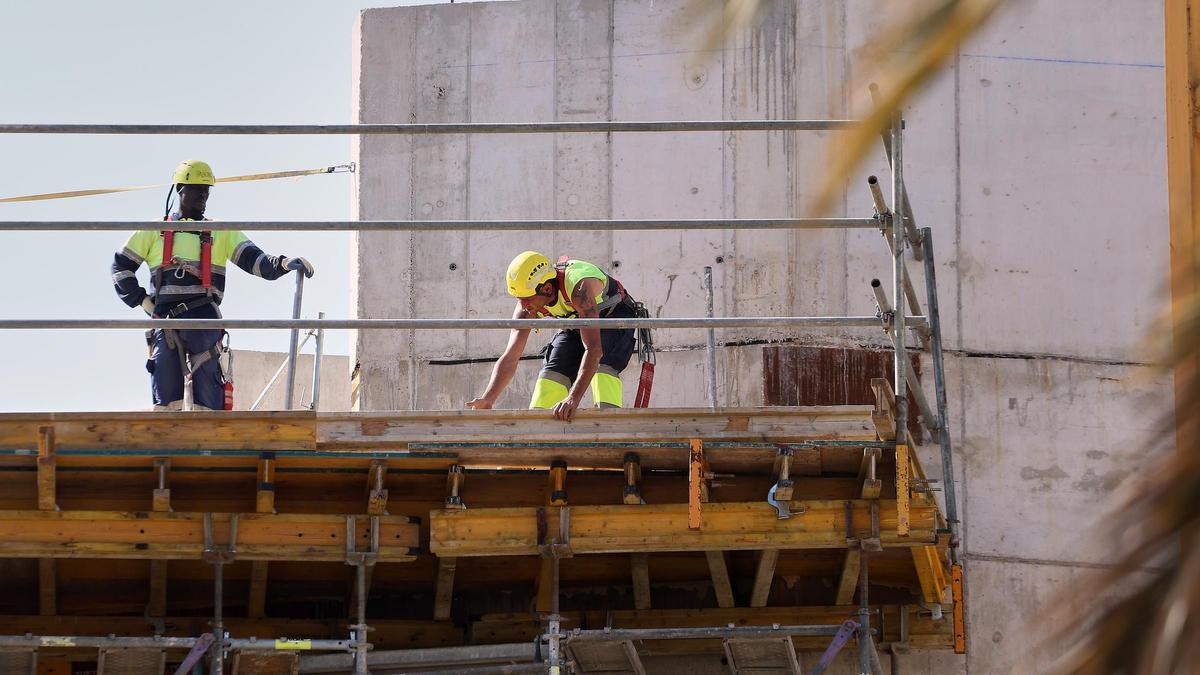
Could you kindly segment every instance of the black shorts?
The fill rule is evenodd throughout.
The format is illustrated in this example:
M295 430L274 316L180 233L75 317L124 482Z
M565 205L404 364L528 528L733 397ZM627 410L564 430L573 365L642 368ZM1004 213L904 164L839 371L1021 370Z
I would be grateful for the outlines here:
M575 329L558 331L543 351L545 355L543 369L557 374L572 382L576 379L585 351L579 331ZM613 375L618 375L626 368L635 350L635 329L601 329L602 355L598 372L606 372ZM622 304L614 308L609 317L619 318L634 317L633 312L626 305Z

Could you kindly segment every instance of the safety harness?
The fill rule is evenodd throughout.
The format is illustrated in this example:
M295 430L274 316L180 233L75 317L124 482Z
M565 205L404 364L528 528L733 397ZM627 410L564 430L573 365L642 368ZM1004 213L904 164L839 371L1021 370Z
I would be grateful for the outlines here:
M174 329L163 329L167 347L177 352L185 388L191 385L192 375L208 361L216 360L221 371L225 392L224 410L232 410L232 354L230 350L228 332L222 330L222 338L208 350L189 356ZM200 279L205 295L197 299L177 304L162 315L155 314L155 318L173 319L197 308L209 305L216 305L213 295L211 266L212 234L210 230L198 231L184 231L198 236L200 240ZM174 266L176 278L182 278L187 271L187 267L182 260L173 255L173 247L175 230L161 230L163 240L161 261L156 275L154 303L157 308L164 270ZM147 346L153 345L153 330L146 332ZM221 363L221 356L226 356L228 367ZM169 221L169 216L164 216L164 221ZM216 312L220 317L219 306Z
M638 356L641 366L639 382L634 404L635 409L648 407L653 384L656 357L653 345L651 328L637 328L636 332L638 349ZM611 276L607 277L616 287L617 292L606 299L597 306L597 312L601 314L623 304L630 309L636 318L650 318L650 314L643 304L633 299L626 291L620 281ZM566 271L570 261L569 256L562 256L555 265L557 286L561 297L568 308L576 314L566 291ZM551 313L542 307L536 314L540 317L553 317Z

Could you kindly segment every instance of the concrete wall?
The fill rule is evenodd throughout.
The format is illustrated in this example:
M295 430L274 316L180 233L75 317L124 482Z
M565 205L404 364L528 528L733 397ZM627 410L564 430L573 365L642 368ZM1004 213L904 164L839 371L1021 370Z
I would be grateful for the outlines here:
M1025 0L1004 10L906 110L905 174L917 219L934 231L967 580L970 656L926 655L913 672L1029 672L1044 666L1046 655L1028 656L1040 629L1034 622L1059 589L1107 560L1085 528L1146 469L1138 441L1170 405L1169 378L1146 367L1141 345L1164 301L1169 246L1166 213L1161 6L1132 0ZM863 110L868 82L857 58L879 27L907 4L880 1L770 2L763 23L732 36L720 51L700 51L703 28L686 9L700 0L525 0L364 11L356 36L358 122L819 118L850 117ZM824 133L696 133L652 135L544 135L362 139L359 148L359 218L744 217L802 215L823 167ZM361 235L356 250L356 304L361 317L494 317L512 312L500 278L509 257L529 247L590 259L609 268L659 316L702 316L701 268L714 266L718 315L833 315L874 313L868 280L891 277L886 251L876 231L742 232L556 234L434 233ZM354 354L363 371L363 409L456 408L481 390L505 336L500 332L389 334L361 333ZM700 331L658 331L662 354L654 405L703 405L705 392ZM747 345L725 348L719 360L720 404L761 404L761 347ZM811 335L730 329L719 340L795 339L823 344L879 343L879 331ZM524 407L537 362L527 361L501 406ZM869 196L856 178L838 211L847 215L870 215ZM887 175L880 151L860 173ZM922 447L924 465L937 474L936 450ZM531 340L531 354L543 345L546 334Z
M233 350L235 391L234 404L235 410L248 410L287 357L287 352L267 352L247 350ZM349 356L323 355L321 361L321 376L319 410L333 412L349 410L351 398ZM294 409L310 406L312 401L314 354L302 354L298 355L293 396ZM287 373L284 369L257 409L264 410L284 410Z

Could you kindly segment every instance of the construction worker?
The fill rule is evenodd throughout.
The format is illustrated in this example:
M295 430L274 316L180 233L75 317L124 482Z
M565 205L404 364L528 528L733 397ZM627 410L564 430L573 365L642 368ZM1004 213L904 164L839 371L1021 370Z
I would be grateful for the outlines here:
M628 364L635 347L634 329L583 328L558 331L544 350L544 364L536 382L529 408L552 409L555 419L571 420L589 386L596 407L622 407L622 388L619 376ZM621 318L637 316L637 304L625 291L622 285L594 264L578 260L562 260L556 266L542 253L527 251L515 257L508 267L506 279L508 293L518 299L512 318ZM503 353L495 364L485 393L466 404L470 409L490 409L513 377L529 336L530 329L513 329Z
M225 265L229 260L249 273L272 281L294 269L311 278L315 269L306 259L267 255L240 231L175 230L137 230L114 256L111 275L118 296L131 308L139 307L155 318L202 319L221 318L220 308L225 284ZM220 329L177 330L157 329L146 334L151 356L145 365L151 375L154 410L181 410L185 382L190 376L195 409L224 409L224 377L218 361L224 331ZM209 194L216 181L209 164L198 160L185 160L174 171L163 221L180 222L203 221ZM150 290L142 288L135 274L144 261L150 270ZM178 198L178 211L171 212L173 199Z

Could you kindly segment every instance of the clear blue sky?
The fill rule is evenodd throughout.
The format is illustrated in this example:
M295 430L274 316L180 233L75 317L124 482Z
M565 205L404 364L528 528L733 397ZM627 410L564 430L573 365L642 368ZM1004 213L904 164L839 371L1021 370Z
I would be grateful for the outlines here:
M0 123L351 123L352 32L361 8L429 2L327 0L168 2L153 0L64 1L6 0L0 4ZM100 136L0 135L0 197L67 190L164 183L179 160L196 157L210 162L218 176L327 166L352 161L350 136ZM0 411L118 410L147 408L150 404L144 340L140 331L0 331ZM126 233L22 233L1 233L4 264L0 266L0 316L7 318L140 318L116 297L109 278L112 253L123 244ZM209 200L208 216L226 220L348 220L354 218L352 175L339 174L217 186ZM318 271L305 288L305 317L324 310L330 318L350 317L350 234L247 233L269 253L308 256ZM152 220L162 217L164 189L114 195L0 205L0 220ZM230 271L223 311L230 318L289 318L294 278L266 282L235 269ZM284 331L239 331L232 336L235 348L283 351L288 338ZM347 354L349 337L344 332L328 338L328 352Z

